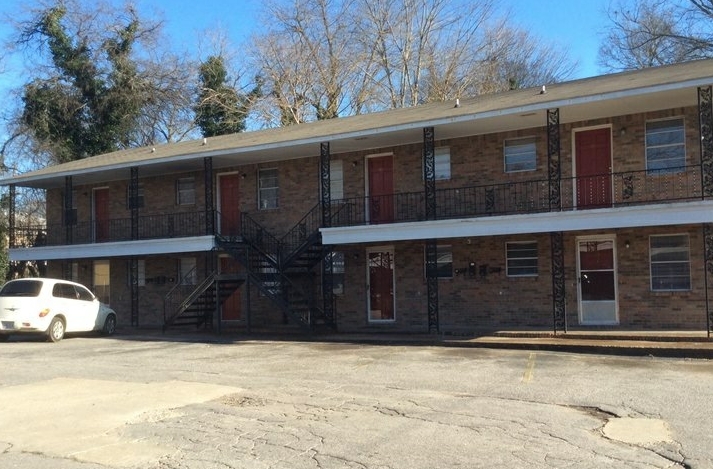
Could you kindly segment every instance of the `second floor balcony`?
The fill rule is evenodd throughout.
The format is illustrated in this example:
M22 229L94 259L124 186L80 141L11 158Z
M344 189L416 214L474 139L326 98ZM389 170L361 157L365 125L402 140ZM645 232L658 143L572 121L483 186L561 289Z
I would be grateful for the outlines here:
M440 220L528 214L670 203L701 200L703 196L701 166L694 165L663 170L643 170L561 179L551 184L547 179L435 189L435 219ZM135 222L128 218L81 221L69 226L62 224L16 225L14 229L14 247L54 246L191 237L220 234L220 214L215 210L147 215L140 215ZM331 227L341 227L427 221L425 191L332 200ZM319 226L319 219L312 220L320 211L311 210L309 223L300 223L295 227L310 230ZM303 237L311 234L293 229L297 233ZM278 238L285 233L272 233ZM250 225L251 230L260 229Z

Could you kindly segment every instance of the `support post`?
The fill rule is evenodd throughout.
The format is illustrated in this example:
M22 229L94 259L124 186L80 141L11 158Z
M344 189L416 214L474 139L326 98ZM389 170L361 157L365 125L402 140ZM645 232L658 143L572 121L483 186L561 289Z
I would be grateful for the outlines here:
M548 161L549 202L550 211L558 211L562 209L561 196L561 172L560 149L560 134L559 109L547 109L547 129Z
M553 313L554 333L560 330L567 333L566 310L566 293L564 259L564 245L562 232L554 232L550 233L551 243L552 281L553 309Z
M138 258L132 256L129 262L130 280L131 322L131 326L135 327L139 327L139 291Z
M707 223L703 225L704 251L704 281L705 299L706 321L706 327L707 335L710 339L713 325L713 309L710 302L710 281L713 276L713 224Z
M425 220L435 220L437 216L436 193L435 154L435 132L434 127L424 127L423 132L423 171L425 203ZM428 239L425 245L426 259L427 299L428 333L440 333L439 314L437 254L437 239Z
M322 142L320 145L320 191L322 214L321 227L331 227L331 186L330 163L330 146L329 142Z
M214 201L213 178L212 157L204 157L204 177L205 219L205 235L215 235L215 226Z
M700 142L701 168L702 192L703 198L707 198L713 196L713 87L709 86L705 88L699 86L698 91L699 122Z
M74 204L73 199L73 187L72 176L65 176L64 203L64 212L65 240L67 245L71 245L73 236L73 226L76 225L76 214L73 209Z
M329 142L322 142L320 145L320 203L322 211L321 216L321 226L327 228L332 226L331 195L331 163L330 146ZM335 299L333 289L334 282L333 271L333 249L325 247L324 255L321 265L322 298L324 318L325 323L333 327L335 326Z
M131 167L130 170L129 196L131 219L131 240L137 240L139 237L139 196L138 167Z
M9 197L8 218L9 240L9 247L12 248L16 247L17 240L16 235L16 220L15 216L16 206L16 188L15 184L9 184Z

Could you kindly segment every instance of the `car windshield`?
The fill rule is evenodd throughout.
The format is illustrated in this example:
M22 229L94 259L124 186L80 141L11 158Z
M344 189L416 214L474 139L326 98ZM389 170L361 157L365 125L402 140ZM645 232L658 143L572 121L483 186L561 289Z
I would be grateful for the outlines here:
M37 297L39 294L42 287L42 282L35 280L25 280L21 281L13 281L5 284L0 291L0 297Z

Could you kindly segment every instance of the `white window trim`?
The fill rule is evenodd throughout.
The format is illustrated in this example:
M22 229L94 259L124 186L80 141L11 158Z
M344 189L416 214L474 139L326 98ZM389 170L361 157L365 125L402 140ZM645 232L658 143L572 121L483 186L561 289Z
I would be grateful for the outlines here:
M273 210L279 208L279 171L277 167L273 167L269 168L259 168L257 174L257 187L258 195L257 199L258 205L258 210ZM260 182L262 173L269 171L275 171L277 174L276 180L278 181L276 186L272 187L268 187L262 188ZM277 195L275 199L275 207L262 207L263 203L263 199L262 194L263 189L277 189Z
M681 120L683 124L683 140L682 144L668 145L669 146L676 146L683 145L683 164L675 167L676 169L686 165L687 154L686 153L686 121L684 116L671 116L673 117L668 117L656 119L646 120L644 124L644 158L647 171L658 172L665 174L671 173L671 169L667 168L649 168L648 148L647 139L647 124L653 123L677 120ZM665 145L659 145L653 148L667 146Z
M533 135L534 136L527 136L519 137L507 138L503 140L503 171L507 174L537 171L537 137ZM535 149L534 154L534 167L530 169L508 170L508 166L506 158L506 149L508 145L508 142L514 142L520 140L532 140Z
M505 243L505 254L506 276L510 278L516 278L535 277L539 276L539 243L535 240L526 240L524 241L513 241ZM537 272L536 273L520 274L511 274L509 264L508 249L509 245L514 245L516 244L534 244L536 251L536 257L532 258L518 258L521 259L535 259Z
M691 250L690 237L688 233L673 233L669 234L665 234L649 235L649 268L650 292L687 292L692 291L691 262ZM654 288L653 281L653 271L652 250L652 246L651 242L652 238L661 237L674 237L677 236L686 237L688 260L687 258L688 270L688 278L689 288L685 289L662 289ZM667 262L657 262L657 264L662 264ZM685 261L675 261L681 263Z

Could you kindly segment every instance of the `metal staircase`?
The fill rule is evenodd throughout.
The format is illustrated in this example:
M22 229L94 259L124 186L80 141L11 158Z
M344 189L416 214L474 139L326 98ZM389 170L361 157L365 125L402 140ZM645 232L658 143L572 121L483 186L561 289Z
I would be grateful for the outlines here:
M284 324L298 324L303 330L311 332L323 326L334 327L333 321L326 321L324 314L316 299L313 268L325 257L327 252L321 242L321 236L319 232L319 206L316 206L279 240L275 237L249 215L241 214L241 237L216 235L216 242L219 247L241 263L245 267L250 281L283 312Z
M234 293L245 281L245 277L238 274L220 274L213 272L206 277L200 284L194 285L191 279L195 278L195 267L180 280L164 297L164 331L170 327L187 326L202 327L208 329L213 327L214 314L222 303Z

